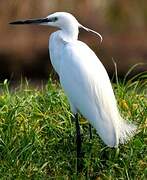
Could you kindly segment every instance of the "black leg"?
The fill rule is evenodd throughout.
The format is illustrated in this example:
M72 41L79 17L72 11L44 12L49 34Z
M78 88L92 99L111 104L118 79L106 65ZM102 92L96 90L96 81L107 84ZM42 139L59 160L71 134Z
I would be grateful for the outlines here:
M80 127L78 119L78 114L75 115L76 130L76 136L77 150L77 173L81 171L82 169L82 160L83 154L81 149L82 143L81 135L80 131Z
M90 123L89 126L90 139L92 139L92 127Z
M81 142L82 144L81 139L80 127L78 119L78 114L75 115L76 121L76 136L77 150L77 158L80 158L81 156Z

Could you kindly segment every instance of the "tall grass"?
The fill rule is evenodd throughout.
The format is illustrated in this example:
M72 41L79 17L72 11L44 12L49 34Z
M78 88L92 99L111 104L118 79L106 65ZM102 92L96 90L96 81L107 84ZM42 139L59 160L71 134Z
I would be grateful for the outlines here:
M49 79L48 84L41 89L33 88L27 83L23 83L16 89L10 90L8 81L0 84L0 89L1 93L0 98L0 179L77 179L76 170L76 157L75 124L70 120L71 114L67 100L62 90L58 84ZM147 93L146 95L147 86L146 75L142 74L136 78L124 83L120 83L114 84L114 88L117 98L120 110L125 119L135 122L138 126L138 130L136 136L132 139L127 144L123 145L116 149L106 147L102 142L96 133L95 129L93 129L93 139L89 140L88 123L83 117L80 118L80 122L83 135L83 146L82 148L85 154L83 161L83 170L79 175L78 179L129 179L127 180L135 179L142 180L147 178Z

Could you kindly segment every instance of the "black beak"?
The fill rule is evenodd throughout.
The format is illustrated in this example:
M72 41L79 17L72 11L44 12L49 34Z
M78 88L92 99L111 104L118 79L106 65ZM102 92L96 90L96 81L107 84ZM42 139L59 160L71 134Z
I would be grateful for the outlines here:
M32 19L24 20L20 20L12 22L8 23L10 24L15 25L30 24L41 24L46 23L51 21L47 18L41 18L39 19Z

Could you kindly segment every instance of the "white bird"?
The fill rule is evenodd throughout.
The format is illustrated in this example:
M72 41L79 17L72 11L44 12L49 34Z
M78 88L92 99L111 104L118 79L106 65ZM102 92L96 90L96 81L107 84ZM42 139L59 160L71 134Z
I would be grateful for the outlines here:
M118 147L119 143L123 143L127 141L134 133L136 129L136 126L124 120L121 116L118 110L117 104L111 84L107 73L104 67L94 52L84 43L78 40L79 28L83 28L88 31L95 33L102 38L100 34L90 29L85 27L78 22L74 16L69 13L63 12L57 12L50 15L45 18L15 21L9 24L37 24L51 26L59 28L56 32L52 33L49 39L49 50L50 54L51 62L56 72L58 73L61 85L62 86L69 101L70 105L73 114L77 119L77 113L80 112L83 116L89 120L90 124L94 127L104 143L110 147ZM77 132L77 137L79 134L79 125L77 120L76 122ZM78 143L81 145L81 142Z

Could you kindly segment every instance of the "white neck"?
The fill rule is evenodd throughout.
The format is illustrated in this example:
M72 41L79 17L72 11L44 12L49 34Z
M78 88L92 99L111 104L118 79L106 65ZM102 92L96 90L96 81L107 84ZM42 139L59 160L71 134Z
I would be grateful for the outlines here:
M68 27L65 27L60 30L60 36L63 41L68 42L74 41L78 39L79 30L78 27L70 24Z

